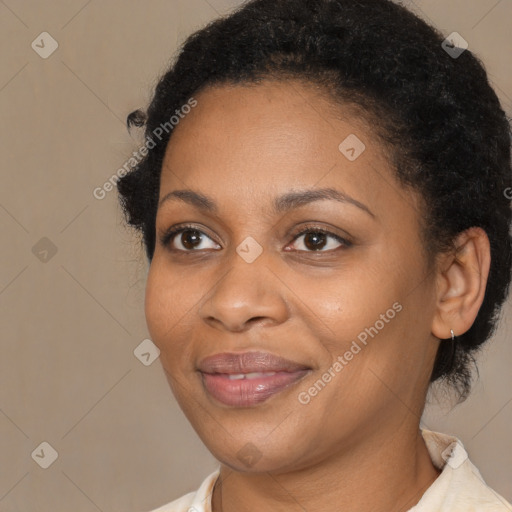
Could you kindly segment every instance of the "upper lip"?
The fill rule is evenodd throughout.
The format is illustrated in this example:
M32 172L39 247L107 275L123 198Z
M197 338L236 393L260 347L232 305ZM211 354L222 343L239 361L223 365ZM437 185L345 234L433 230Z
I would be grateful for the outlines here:
M244 353L221 353L206 357L199 362L198 369L204 373L212 373L235 374L258 372L280 372L278 371L292 372L310 369L309 367L267 352L246 352Z

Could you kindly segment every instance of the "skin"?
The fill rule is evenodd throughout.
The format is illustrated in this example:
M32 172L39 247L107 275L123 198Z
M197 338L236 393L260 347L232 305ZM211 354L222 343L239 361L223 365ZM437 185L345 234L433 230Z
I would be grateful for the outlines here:
M294 81L267 81L252 86L226 85L207 88L195 96L199 104L178 124L168 145L162 169L160 199L173 190L191 189L207 196L218 205L217 213L207 212L181 200L167 200L159 206L156 221L157 243L147 280L145 314L152 340L161 350L160 360L176 398L198 435L221 464L220 477L213 494L213 511L299 510L318 511L405 511L414 506L439 474L431 461L418 427L439 340L467 331L473 322L483 299L490 261L488 239L481 229L473 228L457 237L458 253L440 254L430 266L420 232L422 212L417 194L400 186L371 122L348 105L336 104L317 87ZM222 352L243 352L264 350L311 367L311 371L299 382L254 407L229 407L218 402L205 391L197 365L202 358ZM367 327L373 326L397 302L403 307L306 405L298 401L298 394L311 388ZM327 200L315 201L278 214L270 213L273 199L287 192L332 187L365 205L371 213L350 203ZM169 227L188 222L203 233L197 249L190 245L190 233L178 234L165 246L158 241ZM326 234L323 247L317 250L302 232L306 224L325 228L352 243L348 246ZM349 161L337 147L349 134L356 134L367 148L355 161ZM235 250L250 235L264 251L250 264ZM251 465L238 454L241 448L255 455Z

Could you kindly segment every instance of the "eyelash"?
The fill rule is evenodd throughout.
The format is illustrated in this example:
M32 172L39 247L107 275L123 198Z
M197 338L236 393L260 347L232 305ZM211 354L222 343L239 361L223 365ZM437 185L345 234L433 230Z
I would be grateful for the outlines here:
M310 233L322 233L333 238L338 242L342 244L342 247L340 247L326 251L318 250L320 251L308 251L300 250L296 252L321 253L330 253L343 247L347 248L351 246L351 242L319 226L307 225L299 232L293 235L293 241L297 240L302 235ZM165 231L161 238L161 243L166 247L170 247L170 244L177 235L189 230L198 232L205 235L211 239L207 234L193 225L188 224L186 225L176 226L172 227ZM199 252L199 250L186 250L170 248L171 251L185 253Z

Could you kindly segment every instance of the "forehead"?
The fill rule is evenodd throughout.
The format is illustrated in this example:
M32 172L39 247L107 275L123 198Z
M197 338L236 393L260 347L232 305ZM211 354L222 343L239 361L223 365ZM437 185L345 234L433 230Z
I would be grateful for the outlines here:
M207 88L195 96L198 105L179 122L169 142L162 169L160 198L173 189L197 189L212 197L218 198L218 202L238 207L242 204L250 205L257 201L261 203L289 190L319 187L334 187L352 196L373 204L382 201L382 196L405 193L395 179L384 148L372 130L370 122L350 106L336 103L316 86L293 81L269 82L249 85L225 85Z

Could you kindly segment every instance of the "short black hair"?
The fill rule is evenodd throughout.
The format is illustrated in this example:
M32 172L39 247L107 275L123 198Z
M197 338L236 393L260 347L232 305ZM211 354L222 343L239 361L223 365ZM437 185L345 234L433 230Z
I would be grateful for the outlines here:
M430 256L451 248L456 235L474 225L483 228L490 239L491 265L484 300L476 319L469 331L440 344L430 381L442 379L455 387L462 401L470 391L474 354L495 330L501 307L508 293L511 274L512 251L510 194L512 190L510 122L489 82L482 62L469 49L457 56L449 54L441 33L401 5L388 0L255 0L246 3L229 15L215 20L188 38L158 83L147 111L137 110L128 115L127 125L145 126L145 137L155 145L137 165L118 181L119 198L127 223L141 234L147 257L151 263L155 248L155 224L162 164L167 143L172 135L168 120L199 91L209 86L225 84L253 84L265 79L295 79L320 84L339 102L362 108L372 121L378 135L389 150L390 160L400 182L416 191L422 199L425 249ZM155 142L155 131L166 124L166 128Z

